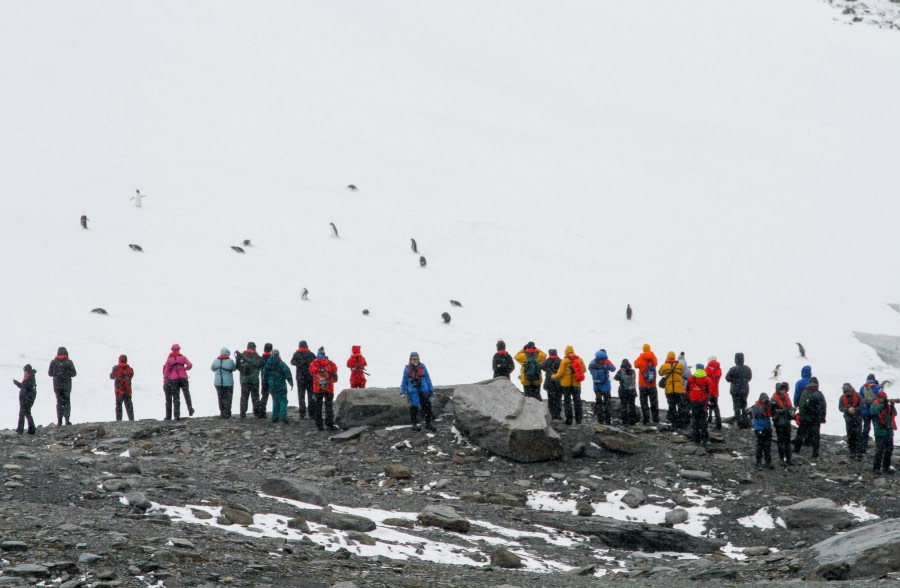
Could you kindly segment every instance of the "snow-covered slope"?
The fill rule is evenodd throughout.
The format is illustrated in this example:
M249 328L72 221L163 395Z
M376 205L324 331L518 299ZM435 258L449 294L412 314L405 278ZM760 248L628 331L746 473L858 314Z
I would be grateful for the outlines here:
M221 348L270 341L287 354L304 338L343 365L352 344L362 344L375 386L396 385L409 352L417 349L437 382L454 383L487 378L497 337L516 349L531 338L544 348L571 345L585 357L604 346L618 363L648 341L658 353L684 350L692 363L716 353L726 368L739 350L757 374L752 391L770 391L769 369L780 363L792 382L803 364L793 343L801 340L827 394L835 398L844 380L860 384L868 372L895 376L851 331L898 334L900 318L886 303L900 301L900 277L891 262L898 248L896 166L900 149L900 119L892 114L900 98L900 38L891 31L838 24L830 7L812 0L771 3L649 0L641 2L524 3L520 2L264 3L7 3L0 27L0 194L3 294L0 376L19 377L25 361L40 368L36 415L42 424L56 418L46 368L58 345L66 345L79 370L73 395L75 421L113 417L113 391L107 376L119 353L127 353L136 370L135 401L138 417L162 417L161 365L174 341L195 364L192 386L201 415L216 412L210 364ZM8 383L3 427L14 425L16 389ZM408 245L413 236L429 263L423 270ZM256 245L241 256L228 249L247 237ZM148 195L141 210L129 205L135 187ZM633 322L624 319L627 302L636 310ZM107 318L88 312L99 305L110 311ZM328 222L335 222L342 238L331 238ZM87 232L77 222L83 213L91 219Z

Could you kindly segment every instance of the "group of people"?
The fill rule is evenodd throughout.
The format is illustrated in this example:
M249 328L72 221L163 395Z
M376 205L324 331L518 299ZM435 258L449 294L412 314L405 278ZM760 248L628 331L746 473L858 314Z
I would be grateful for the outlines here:
M661 365L648 343L633 363L624 358L617 369L605 349L598 350L588 365L569 345L561 358L553 348L546 353L529 340L514 356L507 351L505 341L499 340L492 361L493 376L509 378L519 363L519 378L526 396L541 400L541 388L546 391L549 412L552 420L561 420L564 411L566 425L580 424L583 418L581 383L590 375L595 396L595 415L598 422L609 425L612 420L611 397L613 380L617 382L622 425L660 423L657 388L663 389L667 405L667 421L676 429L691 428L691 439L706 446L709 438L708 425L723 428L719 405L719 384L724 372L715 355L709 357L706 364L697 363L691 371L682 351L677 357L671 350ZM740 429L753 429L756 439L756 465L760 468L772 468L771 443L774 428L780 464L792 465L792 454L810 445L812 458L818 458L820 428L826 418L826 401L810 366L804 366L791 398L787 381L778 383L772 397L765 392L748 408L752 369L746 365L743 353L736 353L734 364L724 375L732 398L735 424ZM844 416L851 459L861 460L868 447L870 429L874 430L875 446L873 472L892 474L891 461L897 409L873 374L856 390L849 382L843 385L838 407ZM794 421L798 426L796 436L791 437ZM640 419L635 405L640 398Z

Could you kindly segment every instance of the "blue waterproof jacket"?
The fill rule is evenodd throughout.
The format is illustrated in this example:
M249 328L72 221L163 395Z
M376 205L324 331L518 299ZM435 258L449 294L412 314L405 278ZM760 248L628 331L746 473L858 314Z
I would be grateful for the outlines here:
M215 386L223 386L228 387L234 385L233 372L236 367L235 362L229 357L230 353L229 349L223 347L220 351L220 356L226 356L225 360L218 358L212 362L211 371L215 372L214 383Z
M811 366L807 365L801 369L801 379L798 380L795 385L793 399L794 406L798 406L802 394L809 382L810 378L812 375Z
M611 382L610 373L616 370L615 365L609 360L606 352L602 350L595 352L595 357L587 367L592 377L595 392L611 392Z
M406 395L410 406L420 406L419 394L429 397L433 396L433 386L427 369L425 365L421 363L416 367L411 362L404 367L401 385L401 394Z

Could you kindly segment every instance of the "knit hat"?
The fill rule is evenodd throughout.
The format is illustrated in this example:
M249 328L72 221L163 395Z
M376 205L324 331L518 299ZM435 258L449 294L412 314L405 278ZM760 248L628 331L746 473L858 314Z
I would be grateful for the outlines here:
M845 394L849 392L849 393L853 393L855 391L853 387L850 383L844 383L842 387L842 390Z
M866 379L866 385L871 386L879 385L878 384L878 382L874 375L875 374L869 374Z
M171 351L177 352L181 349L180 345L176 343L171 346Z
M816 388L816 390L819 386L819 382L817 378L813 376L814 377L810 377L809 382L808 382L806 387L809 388Z
M264 346L264 352L271 352L273 348L273 344L271 343L265 343Z
M525 348L528 349L533 348L535 347L535 343L533 341L529 341L528 343L527 341Z
M29 373L33 375L35 375L38 371L33 368L32 368L31 364L26 364L23 369L24 371Z
M272 357L277 359L280 357L280 353L279 350L276 349L272 351Z
M551 348L549 349L548 350L548 354L551 355L557 355L557 351L555 348Z
M623 359L621 363L620 368L625 369L630 369L631 367L630 361L626 358L624 359Z
M705 370L705 368L704 364L701 363L697 363L695 366L696 369L701 370Z
M504 341L502 340L498 340L496 344L496 349L499 351L504 350L506 349L506 345Z
M306 341L305 340L301 340L298 346L301 348L308 348L308 345Z
M249 343L248 341L247 348L249 350L256 350L256 346L255 342L250 341Z
M777 383L776 390L780 391L783 390L789 390L790 388L789 384L786 382L782 382L778 384Z
M57 355L63 355L67 356L68 354L67 349L64 347L59 347L57 353Z
M769 401L769 396L765 393L764 392L760 394L759 398L759 402L764 403Z
M416 352L414 351L410 353L409 358L411 361L415 356L415 358L419 358L419 354Z

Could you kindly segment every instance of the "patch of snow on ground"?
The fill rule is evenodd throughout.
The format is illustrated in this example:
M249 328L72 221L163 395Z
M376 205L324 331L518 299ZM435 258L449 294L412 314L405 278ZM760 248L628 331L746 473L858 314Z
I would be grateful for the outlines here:
M751 515L738 519L738 523L745 527L752 528L758 528L762 530L770 530L775 528L776 522L770 513L768 507L760 509Z
M879 519L880 517L874 514L870 513L862 506L857 503L851 503L841 507L858 521L867 521Z

